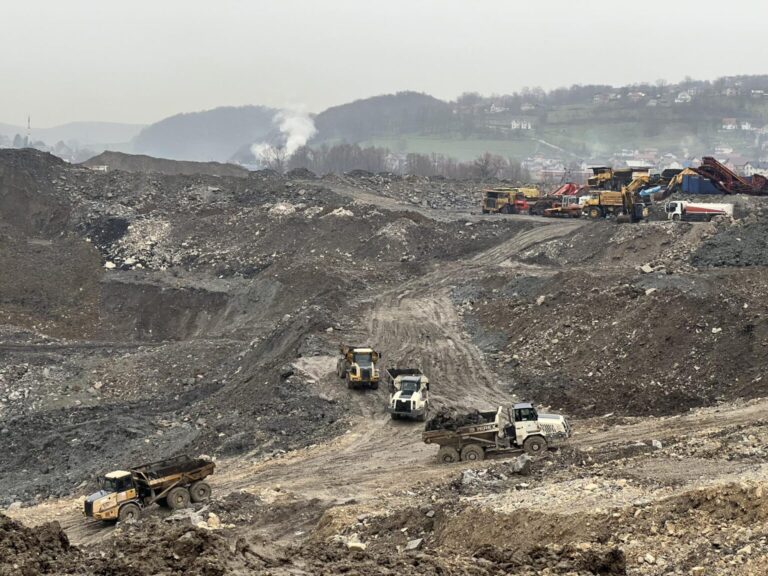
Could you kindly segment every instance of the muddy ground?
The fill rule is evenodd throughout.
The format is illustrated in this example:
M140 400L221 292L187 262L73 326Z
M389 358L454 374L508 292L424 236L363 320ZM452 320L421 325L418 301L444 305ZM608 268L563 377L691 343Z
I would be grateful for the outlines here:
M749 199L750 211L737 221L700 224L648 222L637 225L476 214L476 184L356 174L336 177L260 172L234 176L140 172L153 164L126 162L135 172L88 170L33 151L0 151L0 428L0 504L7 508L0 524L0 573L97 574L766 574L766 460L766 273L759 249L765 222L760 199ZM386 391L350 392L333 374L338 343L368 343L383 351L384 366L418 366L430 376L433 407L464 411L523 400L566 413L577 431L569 446L520 468L511 454L471 465L437 466L434 447L421 444L419 424L391 421L386 411ZM152 507L138 524L114 527L85 522L77 510L100 472L181 453L208 454L217 460L213 501L191 518Z

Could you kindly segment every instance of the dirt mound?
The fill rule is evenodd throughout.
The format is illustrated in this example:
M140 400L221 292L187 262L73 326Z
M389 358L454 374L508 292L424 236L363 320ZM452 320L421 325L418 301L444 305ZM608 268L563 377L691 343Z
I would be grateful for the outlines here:
M106 166L108 170L118 170L130 172L153 173L171 175L187 175L204 174L213 176L248 177L249 171L242 167L232 164L225 164L217 162L201 162L170 160L142 155L135 155L111 151L106 151L85 161L81 165L91 168Z
M286 172L285 176L289 179L304 180L313 180L317 179L317 175L309 169L305 168L296 168Z
M764 270L757 269L738 274L669 274L664 270L648 273L605 269L599 275L588 271L563 271L554 275L511 277L508 282L489 281L479 293L464 288L455 294L463 305L465 322L500 374L505 374L511 392L524 399L583 416L610 413L629 415L667 414L685 412L690 408L736 398L764 396L768 391L759 364L768 328L765 318L767 292Z
M20 574L24 576L33 576L39 574L86 574L82 556L78 549L71 546L67 537L57 522L52 522L33 528L29 528L0 514L0 576L10 576Z
M761 211L733 225L724 224L719 226L716 234L704 242L692 255L691 262L698 267L723 267L768 266L768 214Z
M98 552L91 556L91 572L96 575L137 576L148 574L174 574L196 576L215 576L256 570L264 567L264 562L248 550L247 544L241 540L229 538L225 535L179 523L170 523L157 520L143 520L132 525L122 526Z

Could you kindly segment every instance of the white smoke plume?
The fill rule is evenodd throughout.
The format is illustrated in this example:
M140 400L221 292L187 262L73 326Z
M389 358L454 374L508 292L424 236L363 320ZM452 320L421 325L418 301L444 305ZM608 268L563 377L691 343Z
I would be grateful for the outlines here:
M279 124L280 131L285 135L286 139L285 147L287 156L289 157L308 142L311 137L317 132L313 120L303 108L294 108L280 111L275 117Z
M284 143L279 148L269 143L256 143L251 146L251 152L257 160L268 164L275 158L279 156L286 159L293 155L298 149L305 145L317 131L313 120L303 107L294 107L281 110L275 115L273 122L277 125L284 139Z

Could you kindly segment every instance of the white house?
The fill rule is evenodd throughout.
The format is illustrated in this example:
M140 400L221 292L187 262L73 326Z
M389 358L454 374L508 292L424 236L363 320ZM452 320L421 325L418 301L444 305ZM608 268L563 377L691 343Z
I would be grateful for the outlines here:
M757 162L749 161L742 166L740 172L745 176L750 177L756 174L768 177L768 163L764 162Z
M510 128L513 130L533 130L533 125L531 121L526 119L513 119L510 124Z

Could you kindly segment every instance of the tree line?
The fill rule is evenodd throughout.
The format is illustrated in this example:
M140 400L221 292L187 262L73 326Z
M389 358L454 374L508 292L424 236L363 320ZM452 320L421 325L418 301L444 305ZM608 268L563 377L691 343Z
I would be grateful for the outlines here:
M317 174L339 174L356 170L363 170L373 173L388 172L426 177L440 176L452 179L504 179L519 182L530 182L530 173L517 159L507 158L487 152L470 161L462 161L440 154L409 153L397 155L392 153L388 148L371 146L365 147L355 144L342 143L333 145L324 144L317 147L303 146L288 158L281 147L270 148L267 153L262 155L261 160L266 167L281 172L300 169L307 169Z

